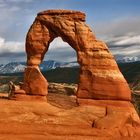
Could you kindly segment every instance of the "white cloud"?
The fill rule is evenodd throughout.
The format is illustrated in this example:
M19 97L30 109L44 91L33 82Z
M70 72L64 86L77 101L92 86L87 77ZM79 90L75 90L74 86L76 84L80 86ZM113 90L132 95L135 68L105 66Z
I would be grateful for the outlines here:
M2 36L7 40L15 41L13 40L20 41L24 41L26 34L35 17L36 13L37 12L33 12L34 10L34 8L28 8L32 5L32 1L30 0L13 0L15 1L7 0L0 0L0 36Z
M117 48L119 47L115 48L111 48L111 52L115 55L119 55L130 56L136 56L140 57L140 46L130 46L132 47L127 47L126 48L124 47L119 48L121 47Z
M136 35L138 36L131 36L133 37L129 36L123 36L125 37L121 40L119 40L113 44L116 45L126 45L135 44L139 44L140 46L140 35Z
M12 41L6 41L4 38L0 37L0 53L7 52L16 53L25 52L25 46L24 42ZM51 43L49 47L49 51L57 51L66 50L70 51L68 50L72 50L74 51L74 49L72 49L72 48L68 43L63 41L59 36L58 38L54 39Z
M11 41L6 41L4 38L0 37L0 57L1 61L0 63L5 63L13 61L26 61L25 54L25 46L23 42ZM70 61L76 61L76 53L72 47L67 43L63 41L60 37L57 38L53 40L49 47L48 53L47 51L44 60L54 60L67 62Z
M111 52L115 55L131 56L136 56L140 57L140 35L138 35L128 34L128 35L116 37L112 37L108 40L105 41L109 44Z
M24 43L22 42L12 41L8 41L6 42L4 38L0 37L0 54L5 53L20 53L25 51Z
M3 46L5 40L3 40L5 39L0 37L0 46Z
M123 17L116 19L108 21L96 23L94 23L94 27L93 28L98 36L107 36L109 37L111 35L122 35L130 33L130 32L140 34L139 25L140 27L140 16L129 16L127 17Z
M66 41L65 43L61 38L62 37L58 37L54 39L50 44L49 48L50 50L55 49L61 49L69 47L69 45Z
M45 56L45 59L43 60L53 60L65 62L76 61L77 59L76 52L68 43L63 41L60 37L56 38L51 42L51 43L49 47L49 49Z
M112 45L118 46L125 45L130 45L128 46L133 45L140 45L140 35L139 34L129 33L128 34L119 36L110 36L106 38L104 38L105 41Z

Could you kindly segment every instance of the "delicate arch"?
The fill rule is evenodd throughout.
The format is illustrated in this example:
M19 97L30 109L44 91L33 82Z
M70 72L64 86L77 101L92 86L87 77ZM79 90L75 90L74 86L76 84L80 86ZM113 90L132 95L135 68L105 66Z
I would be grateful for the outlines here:
M26 42L27 63L28 67L25 71L24 82L24 88L27 94L38 95L42 96L47 95L47 91L48 91L47 87L48 85L46 79L42 75L38 67L42 60L43 60L44 56L48 49L50 43L55 38L59 36L73 48L74 48L77 53L77 60L81 67L80 70L80 77L79 81L78 90L76 94L78 98L82 98L87 99L87 98L96 99L113 99L126 100L130 100L130 90L126 81L120 72L116 63L112 55L109 51L107 46L101 41L96 40L96 39L89 27L85 23L85 14L78 11L60 10L50 10L39 13L36 18L27 35ZM43 83L40 86L40 81Z

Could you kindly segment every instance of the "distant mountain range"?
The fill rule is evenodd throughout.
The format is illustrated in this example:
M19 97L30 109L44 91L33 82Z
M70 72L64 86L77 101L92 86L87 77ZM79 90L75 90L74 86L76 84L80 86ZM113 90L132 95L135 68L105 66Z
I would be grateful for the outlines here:
M135 56L130 56L132 57L128 56L122 57L120 56L116 58L117 63L127 63L140 61L140 58Z
M60 68L65 67L79 67L78 63L76 61L70 62L58 62L53 60L49 60L47 61L43 61L40 66L41 71L44 71L57 68L60 67ZM1 74L10 73L14 73L23 72L26 67L26 63L24 62L10 62L12 63L5 64L1 64L0 67L0 72Z
M45 63L46 63L47 63L47 65L48 70L46 71L47 70L42 71L42 73L46 78L49 81L47 82L64 83L78 83L79 79L79 67L78 67L76 62L68 63L64 63L61 65L55 65L57 64L56 62L51 65L50 61L47 62L49 63L45 62L43 63L46 70ZM122 73L126 79L129 84L131 88L131 89L136 90L140 90L140 61L136 61L138 62L124 63L118 63L119 68ZM0 73L0 84L4 84L10 82L8 81L13 81L13 82L18 84L19 82L23 81L24 73L25 72L17 72L19 73L14 72L12 73ZM18 63L19 65L14 67L14 69L12 66L16 63L9 65L13 68L13 71L18 69L20 65L22 63ZM59 67L54 67L56 66L61 66Z
M70 62L61 62L53 60L49 60L47 61L43 61L40 66L41 71L45 71L57 68L73 67L79 67L79 65L76 61ZM1 64L0 67L0 74L10 73L14 73L23 72L26 67L26 63L24 62L10 62L12 63L5 64ZM127 63L140 61L140 59L137 57L124 57L120 59L117 59L117 63Z
M10 73L23 72L26 66L27 65L23 62L10 62L12 63L4 64L0 65L0 73Z

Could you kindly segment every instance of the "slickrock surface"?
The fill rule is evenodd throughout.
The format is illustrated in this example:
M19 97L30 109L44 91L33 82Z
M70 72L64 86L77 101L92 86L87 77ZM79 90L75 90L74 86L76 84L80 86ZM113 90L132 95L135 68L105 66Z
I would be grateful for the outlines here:
M40 101L33 99L38 96L33 97L24 93L20 94L18 93L23 91L22 90L14 94L20 96L14 100L6 100L6 93L0 94L1 97L0 102L0 140L10 139L19 140L25 139L34 140L39 140L37 139L46 140L46 139L53 140L67 140L65 139L72 140L78 139L83 140L93 140L91 139L100 140L118 140L124 139L135 140L139 140L140 136L140 120L133 106L130 102L126 101L103 100L83 99L76 98L73 93L65 93L65 87L74 88L74 86L63 84L51 83L50 86L51 88L47 98L48 101L44 100L40 100ZM58 88L58 93L56 92ZM78 99L78 104L76 103ZM55 90L52 88L55 87Z
M49 45L56 37L60 37L72 47L77 53L78 62L81 66L80 71L80 77L78 90L76 94L78 98L101 99L101 100L105 99L110 100L108 99L119 100L130 100L130 90L126 81L122 75L113 57L105 43L96 39L90 28L85 24L85 14L81 12L77 11L61 10L47 10L49 11L40 12L35 19L35 20L29 30L26 40L26 44L27 62L28 66L25 72L24 83L25 84L24 88L26 92L31 94L46 95L47 93L47 81L39 79L33 81L33 72L30 74L28 69L35 68L39 70L38 66L42 61L46 52L48 51ZM42 74L38 72L38 77L42 77ZM38 92L35 92L36 88ZM30 83L33 82L34 84Z
M118 140L123 139L135 140L139 140L140 136L140 130L139 119L132 105L125 101L110 101L112 102L91 100L93 105L86 104L88 105L81 104L81 106L75 106L69 102L70 108L65 109L61 107L52 106L46 102L28 101L16 101L12 100L0 99L0 140L10 139L13 140L44 140L48 139L49 140L80 140L107 140L114 139ZM68 102L65 102L67 106Z
M132 95L132 100L135 107L140 117L140 91L134 91Z

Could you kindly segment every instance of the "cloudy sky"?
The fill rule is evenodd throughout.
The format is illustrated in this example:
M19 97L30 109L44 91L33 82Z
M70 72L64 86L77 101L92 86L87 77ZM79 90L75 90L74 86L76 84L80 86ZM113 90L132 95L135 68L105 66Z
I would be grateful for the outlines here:
M93 31L99 39L104 40L108 45L111 51L115 56L120 58L126 56L130 57L134 56L140 58L140 0L0 0L0 63L7 63L13 61L26 61L25 48L25 40L26 34L35 17L38 12L49 9L64 9L79 10L85 12L87 16L86 19L86 23L91 27ZM47 53L45 58L46 60L51 59L57 60L72 61L76 60L76 55L74 51L68 44L63 42L61 38L57 38L52 42L48 53Z

